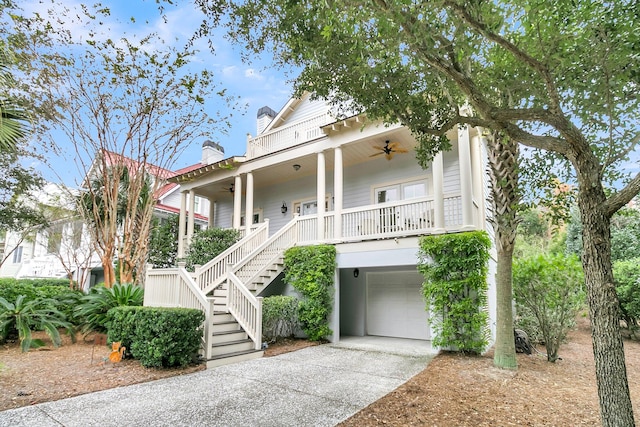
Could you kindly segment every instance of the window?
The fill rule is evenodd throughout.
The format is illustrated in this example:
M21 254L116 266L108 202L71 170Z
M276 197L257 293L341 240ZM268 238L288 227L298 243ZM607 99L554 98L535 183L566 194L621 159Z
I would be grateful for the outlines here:
M258 224L261 222L262 214L262 210L260 209L258 210L254 210L253 219L252 225L253 224ZM245 221L245 213L243 213L240 220L240 224L241 226L245 226L246 222Z
M21 262L22 258L23 247L21 246L19 246L14 250L13 255L13 263L16 264Z
M294 204L294 212L302 216L305 215L312 215L318 213L318 205L317 200L308 200L310 201L296 202ZM325 212L329 210L329 200L328 195L325 201Z
M407 228L414 229L426 221L426 217L425 212L417 211L408 205L385 207L379 209L379 214L378 223L380 231L385 232L391 232ZM377 204L417 198L423 197L427 195L427 186L425 180L419 180L390 185L374 188L375 200Z

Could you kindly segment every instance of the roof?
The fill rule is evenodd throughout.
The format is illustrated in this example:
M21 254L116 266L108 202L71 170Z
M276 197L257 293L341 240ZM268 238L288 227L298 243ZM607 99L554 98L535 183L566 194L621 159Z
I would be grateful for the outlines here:
M142 166L142 162L129 158L121 154L104 149L102 150L107 165L124 165L131 169L136 169ZM149 163L145 163L145 170L150 174L155 177L163 179L167 179L176 174L172 171Z
M185 168L176 172L174 176L168 180L173 183L187 182L212 171L216 170L233 169L239 164L245 162L246 157L242 156L235 156L209 164L200 164Z

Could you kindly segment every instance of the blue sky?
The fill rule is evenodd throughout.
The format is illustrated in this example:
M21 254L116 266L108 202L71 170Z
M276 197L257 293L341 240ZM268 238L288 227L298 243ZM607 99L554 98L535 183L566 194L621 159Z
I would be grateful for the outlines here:
M239 98L239 103L244 109L232 111L231 127L226 135L220 133L210 135L209 139L219 143L224 147L226 156L243 155L246 149L246 133L256 134L256 114L259 108L266 105L277 111L287 102L291 95L292 85L288 82L284 72L275 68L269 55L255 58L248 64L242 62L239 47L231 44L221 36L215 39L215 55L211 54L203 42L193 66L203 67L213 72L220 88L226 88L228 94ZM165 4L166 22L161 16L154 1L133 0L129 1L116 0L103 3L111 9L111 16L103 27L109 27L112 32L108 35L113 39L124 36L129 37L156 32L167 42L180 46L192 35L203 17L190 2L175 2L176 5ZM35 164L46 179L52 182L61 182L69 186L75 186L80 178L80 172L73 167L73 162L70 158L73 154L72 145L65 140L65 136L61 135L55 139L63 152L61 156L46 154L53 169L45 164ZM176 162L174 170L199 162L203 140L192 141ZM44 7L51 7L51 3L43 4L37 0L29 0L21 5L27 14L34 11L42 12ZM87 29L82 26L67 25L76 38L81 39L86 35ZM209 107L213 116L216 111L221 111L224 116L230 112L225 104L213 102ZM57 1L71 10L81 3L65 0ZM131 16L137 17L135 24L130 21Z

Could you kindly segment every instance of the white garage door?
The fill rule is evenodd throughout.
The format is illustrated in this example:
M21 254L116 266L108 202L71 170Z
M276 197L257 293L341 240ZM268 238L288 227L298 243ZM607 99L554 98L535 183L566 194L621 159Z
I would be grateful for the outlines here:
M367 273L367 334L372 335L418 339L430 339L429 328L427 321L428 316L421 291L422 275L412 272L386 272L382 273Z

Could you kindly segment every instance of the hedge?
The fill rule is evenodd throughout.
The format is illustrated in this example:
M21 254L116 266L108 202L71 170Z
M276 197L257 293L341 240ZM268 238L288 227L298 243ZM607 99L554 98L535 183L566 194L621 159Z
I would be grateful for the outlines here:
M186 366L196 358L201 345L203 333L202 325L205 317L203 312L195 309L178 308L138 307L125 306L113 308L108 314L108 342L120 342L126 347L128 352L145 367L163 367Z

